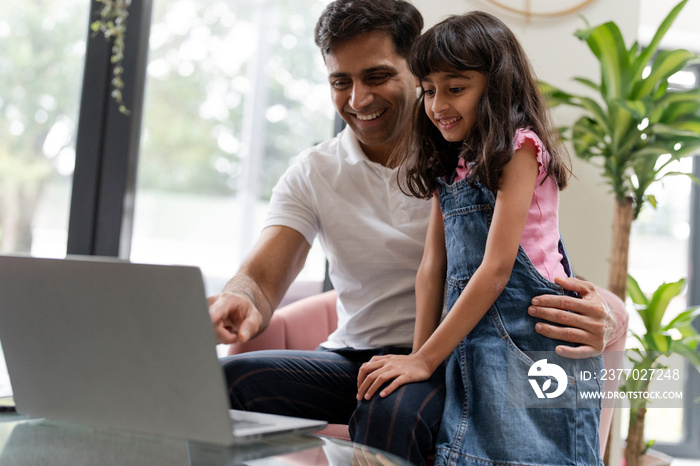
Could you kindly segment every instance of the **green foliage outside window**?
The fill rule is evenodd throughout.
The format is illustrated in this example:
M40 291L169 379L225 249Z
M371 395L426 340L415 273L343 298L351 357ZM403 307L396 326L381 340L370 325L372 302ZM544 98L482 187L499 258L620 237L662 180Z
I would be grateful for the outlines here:
M241 136L246 104L255 86L265 86L266 96L260 198L268 199L273 185L299 151L329 136L332 131L332 111L321 57L313 41L313 27L325 0L269 0L265 2L209 0L155 0L150 39L138 189L228 197L235 196L240 186L242 161ZM0 136L0 251L5 252L30 252L32 243L33 219L48 182L60 182L68 191L74 165L75 137L87 37L109 22L88 18L89 0L45 0L37 2L4 2L0 8ZM265 3L270 13L265 19L269 26L264 37L269 51L260 82L248 82L248 65L255 52L253 9ZM104 0L105 5L119 0Z

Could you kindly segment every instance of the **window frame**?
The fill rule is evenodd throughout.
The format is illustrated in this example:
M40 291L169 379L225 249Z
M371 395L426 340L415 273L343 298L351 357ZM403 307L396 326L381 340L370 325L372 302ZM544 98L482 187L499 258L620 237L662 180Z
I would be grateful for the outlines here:
M95 255L128 258L131 239L135 187L140 138L149 37L151 24L152 0L132 0L129 10L128 25L126 31L122 78L124 82L123 101L129 115L120 112L118 103L111 97L112 85L111 43L98 34L93 34L88 26L88 33L76 145L76 157L68 228L67 251L68 255ZM101 3L91 0L89 24L100 16Z

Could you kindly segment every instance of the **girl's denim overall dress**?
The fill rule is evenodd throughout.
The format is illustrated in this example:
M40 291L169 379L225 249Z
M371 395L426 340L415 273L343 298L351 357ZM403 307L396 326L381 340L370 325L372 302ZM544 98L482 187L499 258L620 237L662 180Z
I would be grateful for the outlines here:
M567 344L535 333L536 320L527 313L532 297L543 294L562 294L566 291L540 274L520 247L507 287L472 331L465 337L446 362L446 400L438 439L435 465L602 465L599 450L600 399L586 399L580 392L600 392L601 384L595 377L603 367L601 356L576 360L559 357L553 352L557 344ZM447 259L447 310L451 309L482 260L495 202L495 196L481 185L471 186L468 178L449 184L440 179L440 202L445 225ZM564 269L572 275L567 255L560 240Z

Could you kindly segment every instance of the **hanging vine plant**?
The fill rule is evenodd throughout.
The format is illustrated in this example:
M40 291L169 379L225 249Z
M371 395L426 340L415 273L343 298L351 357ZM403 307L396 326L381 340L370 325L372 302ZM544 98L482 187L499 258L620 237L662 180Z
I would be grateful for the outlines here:
M111 96L119 106L119 111L128 116L129 111L123 102L123 90L124 86L123 75L124 70L123 65L128 9L132 0L93 0L102 5L99 14L99 18L91 23L90 28L94 34L102 34L105 40L112 43L111 55L112 73L111 87L112 86Z

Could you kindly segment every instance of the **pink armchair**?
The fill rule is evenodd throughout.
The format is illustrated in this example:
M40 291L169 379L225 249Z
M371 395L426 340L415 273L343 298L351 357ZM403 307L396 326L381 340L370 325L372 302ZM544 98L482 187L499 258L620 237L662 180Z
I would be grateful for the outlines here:
M257 337L247 343L236 343L229 346L228 355L267 349L281 349L314 350L320 345L337 326L336 301L337 293L332 290L304 298L282 307L276 310L267 329Z
M228 355L266 349L285 349L312 350L318 347L337 326L336 302L337 294L332 290L301 299L276 310L267 329L257 337L249 342L230 345ZM608 290L598 288L599 292L614 310L618 323L614 337L605 348L604 359L606 367L621 367L621 356L625 346L628 320L628 315L623 301ZM600 434L601 452L605 451L611 424L614 407L611 403L604 403L601 417ZM331 424L319 434L342 439L349 440L347 425ZM614 381L606 381L605 389L609 391L617 390L619 384Z

